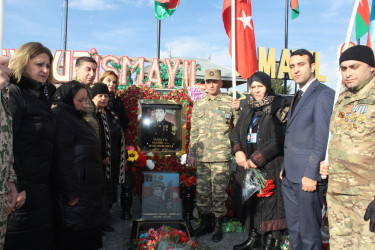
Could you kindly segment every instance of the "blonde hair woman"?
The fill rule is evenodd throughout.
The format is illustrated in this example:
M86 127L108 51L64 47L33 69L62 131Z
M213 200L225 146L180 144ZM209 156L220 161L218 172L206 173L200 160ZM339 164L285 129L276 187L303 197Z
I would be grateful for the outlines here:
M118 75L113 71L109 70L104 72L99 79L99 82L104 83L106 84L110 92L116 93L116 92L118 88Z
M14 167L17 177L17 190L19 194L16 200L15 210L8 216L8 225L4 249L53 249L52 220L52 199L51 174L56 126L51 110L52 98L56 89L52 83L52 73L51 66L53 58L49 49L37 42L30 42L19 47L10 60L9 67L12 71L9 88L9 107L13 120L14 144Z

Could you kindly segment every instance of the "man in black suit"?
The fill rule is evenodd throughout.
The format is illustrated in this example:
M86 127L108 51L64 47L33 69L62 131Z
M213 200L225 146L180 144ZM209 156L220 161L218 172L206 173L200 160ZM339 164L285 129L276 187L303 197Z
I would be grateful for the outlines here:
M324 160L328 137L329 129L329 123L332 111L334 96L334 91L321 83L314 76L315 68L314 57L310 52L304 49L300 49L293 52L290 59L290 70L295 82L299 85L299 89L291 105L293 107L289 110L284 149L284 159L280 176L282 179L282 189L286 213L287 225L290 236L290 245L291 249L322 249L321 226L321 222L322 218L321 211L323 203L323 192L327 185L321 179L319 172L319 162Z

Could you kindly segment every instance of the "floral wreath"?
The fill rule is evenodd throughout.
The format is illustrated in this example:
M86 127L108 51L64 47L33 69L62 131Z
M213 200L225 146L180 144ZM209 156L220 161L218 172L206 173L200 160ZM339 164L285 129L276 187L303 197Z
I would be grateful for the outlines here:
M120 90L116 93L122 100L129 119L128 129L125 131L126 143L128 153L127 176L127 182L131 184L133 190L141 197L142 190L143 176L142 171L176 172L180 172L180 176L188 176L195 175L195 169L189 168L186 163L186 159L181 162L181 158L188 149L190 137L191 120L192 110L194 104L193 101L184 89L177 89L167 93L168 94L161 94L154 89L149 87L140 87L133 85ZM143 154L137 144L138 130L137 124L138 110L138 99L170 100L181 101L186 108L187 115L186 120L186 148L174 155L160 155L156 153Z
M139 87L135 85L131 85L119 90L117 94L124 104L129 120L128 128L125 132L126 144L128 152L127 167L127 171L126 175L127 181L135 192L141 197L142 193L143 171L176 172L180 172L180 182L181 186L188 187L196 185L196 169L189 167L188 163L187 155L190 139L191 119L194 102L206 95L196 87L192 87L176 89L165 94L161 94L153 88L149 87ZM138 130L138 99L169 100L181 101L185 107L187 115L186 120L186 148L174 155L161 155L151 152L146 154L142 153L137 144ZM230 198L234 181L233 177L230 184L227 188L228 198L225 204L227 209L227 216L233 216L233 211L230 206Z

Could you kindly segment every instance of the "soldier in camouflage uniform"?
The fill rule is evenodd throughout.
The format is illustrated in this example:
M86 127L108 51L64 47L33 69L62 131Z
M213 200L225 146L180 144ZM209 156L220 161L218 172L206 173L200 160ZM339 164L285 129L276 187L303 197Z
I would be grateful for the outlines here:
M215 214L215 229L211 239L214 241L219 241L223 238L221 229L222 219L226 214L225 202L227 198L226 189L228 185L230 177L229 164L229 155L231 151L229 138L233 125L239 116L239 100L234 100L229 96L222 94L220 90L222 83L220 70L207 70L205 73L205 83L208 95L196 102L194 106L191 122L191 150L190 148L192 166L197 168L197 205L202 215L202 222L200 226L196 231L196 236L201 236L213 231L211 220L211 214Z
M16 177L13 167L13 146L12 123L11 115L9 113L7 109L8 89L6 88L9 79L8 76L11 72L8 68L8 58L4 56L0 56L0 89L1 93L0 110L0 181L0 249L3 249L6 232L7 220L7 216L14 208L17 196L17 192L15 187Z
M374 54L369 47L357 45L348 49L340 56L341 75L345 85L345 89L340 95L335 105L330 124L331 138L329 145L329 153L330 175L327 198L330 233L330 249L375 249L375 235L370 231L374 231L375 215L375 203L374 199L375 181L375 101ZM328 166L321 162L321 175L328 175ZM369 229L369 223L364 221L364 217L371 220Z

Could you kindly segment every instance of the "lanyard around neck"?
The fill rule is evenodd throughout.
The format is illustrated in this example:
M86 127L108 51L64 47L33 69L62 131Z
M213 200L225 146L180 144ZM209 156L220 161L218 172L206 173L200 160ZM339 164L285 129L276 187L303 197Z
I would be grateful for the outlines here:
M249 133L251 134L252 133L252 129L255 123L260 117L261 116L258 116L254 118L251 125L249 129Z

